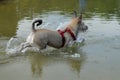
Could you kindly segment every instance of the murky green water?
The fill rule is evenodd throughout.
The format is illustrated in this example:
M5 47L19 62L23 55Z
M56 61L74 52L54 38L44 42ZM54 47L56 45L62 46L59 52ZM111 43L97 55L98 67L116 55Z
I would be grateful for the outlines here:
M119 80L120 78L120 57L120 4L120 0L80 0L80 5L78 0L63 0L65 1L57 0L0 0L0 80ZM72 48L68 48L64 51L58 50L54 50L48 51L47 50L46 55L37 53L35 52L27 52L23 55L21 56L9 57L6 53L5 48L6 50L6 45L8 41L11 37L16 36L20 39L20 43L21 42L27 37L31 30L31 22L36 19L40 18L44 21L41 27L42 27L54 30L59 26L64 23L69 21L71 19L73 10L77 10L78 11L82 10L84 12L83 17L85 23L89 26L89 30L86 32L81 34L81 36L85 37L86 40L84 44L75 44ZM80 54L80 57L74 57L72 56L77 53ZM18 43L13 43L15 44L11 46L14 47L14 45L18 45ZM84 9L83 10L80 8L84 7ZM85 3L83 4L81 6L81 3Z

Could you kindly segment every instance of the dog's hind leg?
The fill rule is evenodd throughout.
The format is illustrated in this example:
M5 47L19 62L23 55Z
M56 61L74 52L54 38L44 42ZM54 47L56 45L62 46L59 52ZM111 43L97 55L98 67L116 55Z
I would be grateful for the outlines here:
M19 50L21 52L26 52L24 50L29 47L33 47L29 44L31 43L26 42L25 43L21 43Z

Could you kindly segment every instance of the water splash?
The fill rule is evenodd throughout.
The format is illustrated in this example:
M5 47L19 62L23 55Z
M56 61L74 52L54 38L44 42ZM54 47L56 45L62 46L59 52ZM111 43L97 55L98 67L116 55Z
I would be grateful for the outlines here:
M18 48L21 42L19 42L21 41L17 39L19 38L13 37L11 38L10 38L7 44L6 51L7 54L13 54L18 53Z
M60 30L58 29L64 30L66 25L69 23L67 22L63 22L65 23L60 23L56 30Z
M72 55L69 57L75 58L80 57L80 54L78 53L76 53Z

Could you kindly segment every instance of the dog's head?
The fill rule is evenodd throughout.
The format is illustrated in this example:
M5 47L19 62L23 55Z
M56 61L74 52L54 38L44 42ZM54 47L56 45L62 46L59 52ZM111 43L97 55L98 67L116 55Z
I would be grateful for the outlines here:
M80 16L78 16L76 11L74 11L74 16L72 20L72 24L71 22L72 26L78 27L77 28L77 30L84 32L85 31L88 29L88 26L83 23L85 22L82 22L82 14L81 12Z

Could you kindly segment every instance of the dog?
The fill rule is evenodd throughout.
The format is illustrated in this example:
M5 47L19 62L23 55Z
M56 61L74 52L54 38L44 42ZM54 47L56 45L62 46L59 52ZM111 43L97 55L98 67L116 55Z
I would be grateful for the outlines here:
M81 16L77 16L77 12L75 10L73 14L74 14L74 15L72 19L69 24L65 27L63 28L65 29L61 30L60 29L56 31L45 29L35 29L35 25L38 26L42 24L42 20L41 19L37 20L35 20L32 24L32 31L26 40L26 42L21 44L21 46L19 50L21 52L25 49L29 47L33 47L34 46L38 48L40 52L43 48L44 49L48 46L53 47L58 49L68 45L70 43L68 42L75 41L77 39L78 33L82 31L83 32L87 30L88 28L88 26L83 23L82 20L82 14L79 15Z

